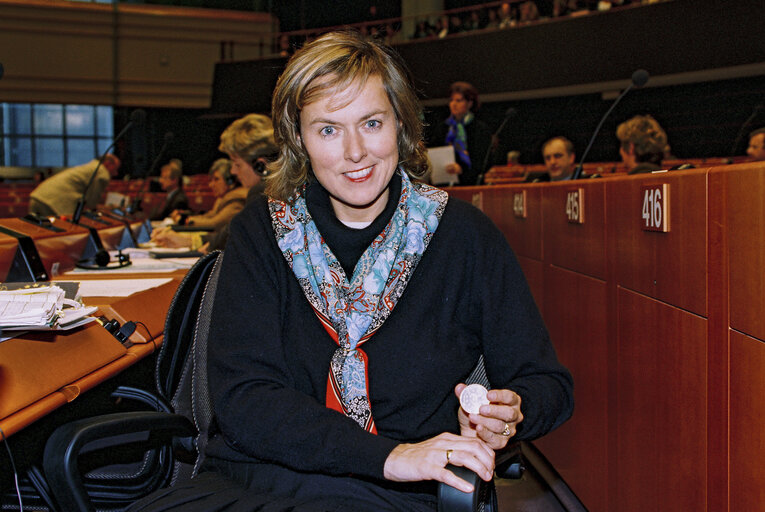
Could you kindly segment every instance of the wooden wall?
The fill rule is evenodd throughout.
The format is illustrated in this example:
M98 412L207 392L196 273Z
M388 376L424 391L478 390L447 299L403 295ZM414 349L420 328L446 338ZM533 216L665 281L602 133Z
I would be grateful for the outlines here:
M592 512L663 510L731 511L760 510L765 502L765 465L765 430L760 419L765 413L765 236L765 164L749 163L703 169L549 184L507 185L451 189L452 194L476 203L497 223L518 255L560 357L574 375L576 404L573 419L537 443ZM647 194L658 190L666 197L647 212L669 217L668 231L646 230L643 214ZM565 210L574 193L579 197L583 223L572 222ZM522 217L519 198L524 196L526 217Z
M5 72L0 84L0 101L19 102L103 104L107 105L180 108L209 108L214 64L223 58L221 42L237 40L234 56L225 52L225 58L252 59L270 52L271 34L278 29L276 21L266 14L217 10L115 3L111 5L55 0L0 0L0 45Z

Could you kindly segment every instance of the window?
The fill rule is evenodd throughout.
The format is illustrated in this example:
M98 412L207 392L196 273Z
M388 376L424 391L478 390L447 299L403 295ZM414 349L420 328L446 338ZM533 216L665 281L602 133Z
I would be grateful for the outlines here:
M84 163L100 155L107 149L113 138L113 108L108 106L44 104L0 103L0 165L9 166L38 167L68 167Z

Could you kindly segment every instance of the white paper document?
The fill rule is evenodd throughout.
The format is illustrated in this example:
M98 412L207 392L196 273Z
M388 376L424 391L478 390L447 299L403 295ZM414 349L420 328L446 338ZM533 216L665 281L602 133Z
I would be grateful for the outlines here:
M428 148L428 157L431 167L431 184L436 185L447 185L452 186L458 182L458 176L447 172L446 169L447 165L455 163L454 150L453 146L444 146Z
M143 291L160 286L171 281L171 278L150 278L148 279L119 279L97 280L86 280L80 281L80 294L84 297L125 297L141 291Z

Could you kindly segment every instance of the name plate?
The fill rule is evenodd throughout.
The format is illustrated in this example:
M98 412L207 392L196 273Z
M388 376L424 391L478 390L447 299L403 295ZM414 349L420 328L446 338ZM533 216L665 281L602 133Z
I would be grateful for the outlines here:
M641 187L642 206L640 223L643 230L647 231L666 232L670 231L669 215L670 211L669 204L669 183L660 184Z
M513 212L515 217L522 218L527 218L527 212L526 199L527 193L526 189L521 191L518 191L513 194Z
M569 223L584 224L584 188L578 188L576 189L568 190L566 194L566 202L565 211L566 217Z

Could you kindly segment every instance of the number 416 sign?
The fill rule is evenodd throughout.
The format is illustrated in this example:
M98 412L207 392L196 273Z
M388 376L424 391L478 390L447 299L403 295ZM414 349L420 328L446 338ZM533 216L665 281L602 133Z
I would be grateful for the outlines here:
M641 228L648 231L669 232L670 228L669 219L669 184L664 184L645 186L641 187L642 203Z

